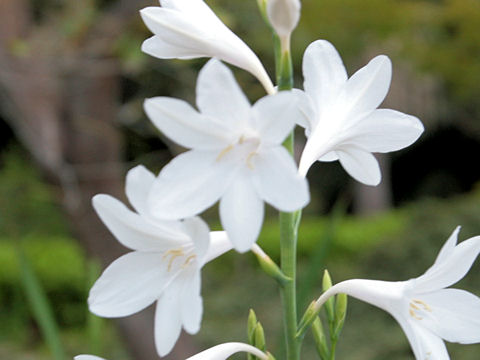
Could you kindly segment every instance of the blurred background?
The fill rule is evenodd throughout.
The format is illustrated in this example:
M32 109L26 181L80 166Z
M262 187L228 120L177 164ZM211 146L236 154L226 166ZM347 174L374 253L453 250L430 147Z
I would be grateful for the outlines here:
M125 0L0 0L0 359L67 359L79 353L93 353L114 360L154 360L152 308L126 319L104 320L89 314L86 304L87 292L104 267L126 251L111 236L91 209L90 200L95 193L107 193L122 199L125 171L140 163L157 172L181 149L156 131L142 112L143 99L158 95L178 97L194 103L195 77L206 60L168 61L151 58L140 52L140 43L150 35L138 16L138 9L156 2ZM315 39L327 39L337 46L350 75L378 54L386 54L393 59L393 82L384 106L420 117L427 131L416 144L402 151L379 157L383 168L383 184L373 189L354 182L337 163L316 164L309 173L312 202L305 210L299 238L299 310L320 294L323 269L328 268L335 283L354 276L398 281L418 276L432 263L440 247L457 225L462 225L461 240L480 233L480 0L302 0L302 20L292 39L297 88L302 86L301 65L303 50ZM260 272L252 254L239 255L232 252L203 268L204 319L202 329L195 337L183 336L169 359L183 359L199 350L224 341L246 341L246 320L249 308L254 308L266 331L267 347L281 360L283 352L280 307L275 282ZM338 346L338 359L369 360L413 358L406 339L396 322L384 312L351 299L344 331ZM207 0L222 20L253 48L273 77L272 39L256 8L256 1ZM278 233L275 210L270 210L259 242L273 258L278 259ZM232 69L252 102L264 95L261 86L246 72ZM452 359L478 360L480 345L448 345ZM458 286L480 295L480 266L475 264L468 276ZM303 347L305 359L314 358L315 347L309 334ZM204 214L213 229L219 229L216 208ZM299 151L305 139L299 130L297 144Z

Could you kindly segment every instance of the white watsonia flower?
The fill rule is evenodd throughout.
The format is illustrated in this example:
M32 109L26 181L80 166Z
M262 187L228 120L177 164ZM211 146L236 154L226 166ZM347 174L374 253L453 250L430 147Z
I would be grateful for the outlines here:
M264 353L258 349L250 345L242 343L235 342L231 342L218 345L203 351L185 360L225 360L234 354L240 352L244 352L249 353L263 360L268 360L268 355Z
M297 26L300 16L301 5L300 0L268 0L266 8L268 19L270 23L276 32L283 41L288 41L292 32Z
M260 61L253 51L221 21L209 7L201 0L160 0L161 7L147 7L140 11L143 20L154 36L144 41L142 51L155 57L166 59L174 58L185 59L204 57L216 57L252 73L263 85L268 93L274 93L274 86Z
M417 278L399 282L354 279L345 281L337 284L325 292L317 302L317 309L331 296L338 293L344 293L383 309L391 314L399 323L407 336L417 360L449 360L449 355L442 339L447 341L468 344L480 342L480 298L466 291L457 289L447 288L464 277L480 252L480 236L468 239L456 246L459 226L453 233L442 248L434 264L421 276Z
M90 311L102 317L124 317L135 313L157 301L155 320L155 343L161 357L170 352L179 337L182 326L189 333L197 333L200 327L203 307L200 291L201 285L200 270L205 263L231 249L231 246L224 232L209 232L208 226L198 217L187 219L183 221L163 221L156 219L149 213L147 205L147 196L154 181L154 175L142 166L138 166L128 172L126 183L126 194L136 213L128 209L123 203L108 195L96 195L93 199L93 205L100 218L122 245L134 250L115 260L103 273L91 289L88 300Z
M175 142L191 150L178 156L162 169L152 189L149 198L152 213L160 218L171 219L190 217L203 211L220 199L220 218L230 240L238 251L248 251L257 238L263 222L265 201L282 211L294 211L306 205L309 200L308 184L297 172L297 167L292 157L281 144L293 128L295 119L301 115L297 105L298 93L284 92L262 98L252 106L242 92L229 69L218 60L211 59L200 72L197 84L197 100L198 112L184 101L165 97L147 99L144 105L146 113L158 129Z
M185 360L225 360L236 353L241 352L245 352L254 355L260 359L264 360L268 360L268 355L264 353L258 349L250 345L242 343L234 342L217 345L202 352L188 358ZM88 355L79 355L74 358L74 360L106 360L96 356Z
M300 161L300 173L304 175L315 161L333 161L338 160L349 174L358 181L368 185L377 185L381 179L380 167L372 152L384 153L398 150L408 146L415 142L424 130L422 123L415 117L389 109L377 109L387 94L391 80L391 62L388 57L381 55L374 58L365 66L348 79L346 70L338 53L331 43L319 39L308 46L303 58L304 88L311 101L312 109L308 122L300 125L305 126L308 139Z

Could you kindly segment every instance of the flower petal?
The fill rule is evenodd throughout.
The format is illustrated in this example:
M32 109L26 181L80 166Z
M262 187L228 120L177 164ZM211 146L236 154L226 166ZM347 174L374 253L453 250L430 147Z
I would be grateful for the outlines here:
M424 275L412 280L418 293L425 293L445 288L457 282L464 277L471 267L480 252L480 236L477 236L464 241L455 247L449 256L445 256L441 262L436 262Z
M370 152L353 147L344 147L336 150L336 154L338 155L340 162L346 171L356 180L367 185L377 186L381 180L381 174L378 162Z
M243 93L229 68L216 59L211 59L200 71L197 82L196 95L197 105L202 114L220 119L224 122L223 126L227 129L227 133L238 130L243 128L250 115L250 104L244 93Z
M157 97L145 100L144 107L146 113L154 125L165 135L178 144L187 148L199 148L203 149L220 148L225 147L231 140L225 135L229 133L229 129L223 124L209 117L203 116L191 107L187 102L177 99L165 97Z
M227 235L226 231L215 231L210 233L210 245L208 249L204 259L202 265L216 258L233 249L233 246Z
M227 157L218 160L219 153L215 151L207 151L193 150L179 155L163 168L159 176L156 180L150 194L149 203L152 214L164 219L178 219L190 217L198 214L216 202L223 194L235 176L239 164L235 161L228 161Z
M390 59L384 55L380 55L371 60L368 64L356 72L347 82L342 96L347 107L344 111L350 114L347 120L350 124L360 116L376 109L383 101L389 89L392 75L392 65Z
M317 106L317 111L321 112L323 108L330 106L334 101L347 81L347 72L340 56L334 46L329 42L325 40L317 40L309 45L306 50L303 59L304 88L306 92ZM310 118L310 125L313 129L319 118Z
M173 281L168 290L163 293L157 303L155 315L155 326L154 330L155 343L158 354L162 357L168 354L173 348L180 335L182 326L181 309L179 298L180 298L181 282Z
M418 118L396 111L388 109L377 109L350 129L346 132L351 134L349 139L349 135L344 135L347 139L343 141L347 143L352 143L361 148L370 152L379 152L384 153L399 150L408 146L415 142L424 131L424 127Z
M263 202L258 196L249 178L245 176L240 176L230 185L228 189L222 197L220 203L220 215L222 226L226 231L230 240L237 251L242 252L248 251L257 239L260 232L263 221L264 213L264 206Z
M126 179L126 194L128 199L130 203L136 211L140 214L148 214L147 201L147 197L155 178L154 174L152 173L142 165L139 165L130 170L127 174Z
M268 19L271 25L275 30L275 31L280 37L289 36L294 29L297 25L300 17L300 12L301 4L299 0L271 0L267 2L267 7L266 7Z
M444 261L448 259L449 256L453 253L458 241L458 235L462 227L458 226L457 226L445 243L442 247L437 257L433 266L437 265Z
M395 317L401 326L408 339L416 359L435 360L450 360L446 347L442 339L423 327L419 324L412 323L399 317Z
M109 195L100 194L93 197L92 204L102 221L121 244L131 249L147 251L152 250L166 250L173 247L177 247L190 239L181 231L179 226L170 222L158 220L154 224L135 213L131 211L122 203Z
M278 146L260 153L254 157L253 181L257 192L261 198L279 210L289 212L297 210L307 205L310 199L308 184L305 178L301 177L298 173L296 165L292 157L285 148Z
M262 141L269 145L280 145L293 129L296 122L301 120L304 116L299 105L299 101L300 93L289 91L283 91L274 95L266 96L257 101L252 108L252 118L250 119L252 127L257 130L262 139Z
M203 259L209 247L210 238L210 234L208 225L199 217L192 217L184 220L184 224L187 234L190 236L195 247L195 254L197 257L197 259Z
M171 279L175 274L168 272L166 265L161 253L141 252L132 252L122 256L116 260L107 268L96 282L90 291L88 301L90 311L102 317L118 317L127 316L137 312L152 304L155 300L159 298L165 287L170 283Z
M438 336L450 342L456 342L464 344L476 343L480 342L480 298L464 290L452 289L444 289L437 291L421 295L420 300L429 306L431 312L424 312L426 316L421 320L421 324L429 329Z
M201 278L200 271L194 271L194 274L189 274L189 278L184 283L179 299L181 308L181 312L183 327L190 334L196 334L200 329L203 310L203 302L200 294L201 284Z
M143 42L141 46L141 50L145 53L151 56L164 59L172 59L179 58L177 59L187 60L207 56L200 50L194 50L170 43L166 41L159 36L155 35L147 39Z
M74 360L106 360L104 359L96 356L88 355L79 355L74 357Z
M217 345L211 348L203 351L185 360L225 360L234 354L238 352L245 352L250 353L263 360L267 360L267 355L258 349L250 345L245 344L241 343L232 343L234 342Z

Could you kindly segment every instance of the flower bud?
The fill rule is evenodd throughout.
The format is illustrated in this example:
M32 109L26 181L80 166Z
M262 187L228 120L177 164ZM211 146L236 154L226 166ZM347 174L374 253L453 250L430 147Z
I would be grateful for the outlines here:
M291 33L296 27L300 17L301 4L299 0L268 0L267 5L267 14L269 21L271 25L280 37L289 37Z
M327 315L327 320L328 318L329 323L333 323L334 319L334 298L332 297L326 301L325 306L326 311ZM322 284L323 290L324 292L328 290L328 289L332 287L332 281L328 271L326 270L325 270L323 279Z

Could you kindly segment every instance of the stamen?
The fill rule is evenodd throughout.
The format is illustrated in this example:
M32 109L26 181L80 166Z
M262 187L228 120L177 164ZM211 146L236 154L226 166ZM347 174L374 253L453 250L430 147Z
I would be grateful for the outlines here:
M187 257L183 265L182 264L182 268L184 268L188 266L188 264L192 262L196 257L196 255L189 255L191 256Z
M423 318L417 315L416 314L414 311L415 310L409 309L409 313L411 317L418 320L422 320Z
M171 257L168 263L167 270L167 271L171 271L171 269L173 265L174 260L178 257L183 256L185 255L182 248L179 249L173 249L169 250L163 255L162 259L166 259L168 256L172 256Z
M220 152L216 159L217 162L221 160L227 153L231 151L234 147L232 144L230 144Z
M410 307L411 307L416 310L421 310L419 307L412 303L410 303Z
M252 161L252 158L256 155L258 154L256 152L252 152L247 156L246 160L247 166L250 170L254 170L254 166L251 161Z
M430 306L424 302L423 301L414 299L413 302L422 306L422 307L425 311L432 312L432 310Z

